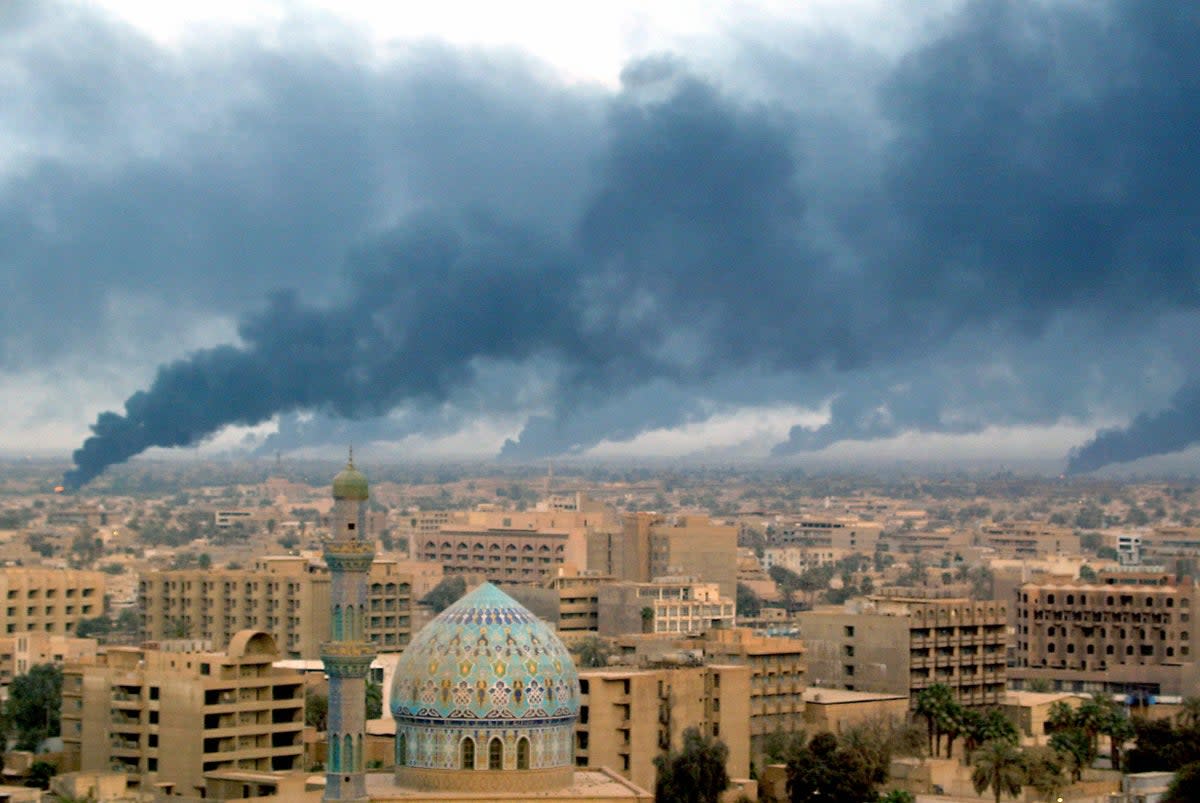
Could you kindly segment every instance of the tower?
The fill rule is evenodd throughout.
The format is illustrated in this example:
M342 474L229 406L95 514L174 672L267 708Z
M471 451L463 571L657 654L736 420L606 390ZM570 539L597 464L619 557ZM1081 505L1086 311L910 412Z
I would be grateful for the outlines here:
M364 613L367 602L367 576L374 558L374 543L365 536L366 505L369 495L367 478L353 466L352 452L346 468L333 479L332 491L334 500L330 534L324 545L324 556L331 576L331 639L321 645L321 654L329 684L327 725L329 742L324 800L345 803L364 803L368 800L365 781L365 684L370 665L375 656L374 649L364 636Z

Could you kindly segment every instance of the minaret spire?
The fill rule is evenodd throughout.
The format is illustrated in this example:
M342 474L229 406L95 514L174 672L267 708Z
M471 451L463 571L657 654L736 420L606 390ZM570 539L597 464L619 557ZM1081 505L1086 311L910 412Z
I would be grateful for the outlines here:
M330 533L324 544L324 555L330 574L331 631L329 640L321 644L321 655L329 682L328 715L328 757L323 800L341 803L367 803L364 754L366 677L375 654L373 645L365 638L364 625L367 602L367 577L374 558L374 543L366 535L366 506L369 490L366 477L354 467L352 447L350 446L347 467L334 478L332 491L334 499Z

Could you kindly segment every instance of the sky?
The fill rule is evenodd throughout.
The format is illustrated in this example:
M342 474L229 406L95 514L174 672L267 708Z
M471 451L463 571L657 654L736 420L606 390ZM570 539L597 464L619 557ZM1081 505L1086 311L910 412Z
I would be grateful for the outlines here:
M375 459L458 457L820 461L1034 459L1077 473L1195 453L1200 427L1200 356L1197 352L1200 77L1200 12L1187 2L746 2L577 3L37 2L18 0L0 7L0 363L0 452L74 455L73 485L147 451L338 454L348 442Z

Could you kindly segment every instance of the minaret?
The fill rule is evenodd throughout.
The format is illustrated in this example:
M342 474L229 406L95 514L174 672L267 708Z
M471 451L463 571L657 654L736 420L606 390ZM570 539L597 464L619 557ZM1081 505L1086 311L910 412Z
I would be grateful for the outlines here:
M324 554L331 578L331 632L329 641L322 643L321 654L329 684L327 724L328 730L328 749L324 800L345 803L365 803L368 799L365 780L365 693L366 677L375 654L373 645L364 638L364 615L367 602L367 576L374 557L374 543L366 537L366 503L369 496L367 478L354 468L352 450L346 468L334 478L332 490L334 499L330 534L324 545Z

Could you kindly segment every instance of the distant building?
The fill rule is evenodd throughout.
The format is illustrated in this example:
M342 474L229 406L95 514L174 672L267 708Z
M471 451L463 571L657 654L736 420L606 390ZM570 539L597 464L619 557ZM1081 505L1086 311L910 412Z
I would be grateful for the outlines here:
M96 656L99 642L93 638L83 638L33 631L0 638L0 686L8 687L14 677L28 673L33 666L49 664L62 667L63 663L87 659Z
M980 545L992 549L1001 557L1035 557L1055 555L1077 555L1081 553L1080 537L1069 528L1040 522L1016 521L990 523L982 527L980 534Z
M98 571L12 567L0 568L0 632L0 636L32 631L71 636L80 621L99 616L104 613L105 575Z
M656 513L626 514L620 532L594 532L588 534L586 566L589 570L633 582L649 582L659 577L674 576L691 576L706 582L717 583L723 596L733 598L736 594L738 558L737 527L715 524L706 516L688 515L670 519Z
M121 770L133 785L148 789L155 784L170 783L179 794L197 796L205 789L204 775L222 770L289 771L302 769L304 710L303 682L299 673L271 666L279 656L274 640L266 633L245 630L235 635L225 652L214 652L197 642L165 642L155 647L109 649L93 661L68 664L64 670L62 716L65 770L100 771Z
M1056 691L1117 693L1139 697L1193 695L1200 686L1200 666L1192 649L1191 632L1195 632L1190 617L1198 592L1193 582L1177 583L1173 577L1146 577L1169 583L1138 583L1134 574L1124 583L1119 576L1111 576L1113 584L1060 583L1024 584L1016 590L1017 623L1016 664L1009 672L1018 689L1035 680L1048 680Z
M303 557L283 556L261 558L252 569L189 569L143 574L139 579L138 599L142 612L142 630L146 639L157 640L184 637L209 641L220 650L242 629L259 629L272 634L288 659L318 659L320 643L330 637L330 574L327 567ZM379 559L372 564L369 577L365 635L379 652L399 652L411 636L414 599L411 574L401 571L399 563Z
M662 578L652 583L619 582L598 586L598 630L601 635L612 636L641 632L674 635L699 635L713 630L732 628L735 623L735 600L721 595L717 584L698 582L689 578Z
M415 546L415 556L418 560L441 563L445 574L465 574L495 582L517 582L541 584L555 576L564 567L582 568L586 561L586 538L583 531L566 529L477 528L466 525L447 525L434 534L426 534Z
M1006 606L1001 602L948 598L871 596L864 602L852 602L841 608L820 609L797 614L801 637L806 645L810 685L911 696L936 683L948 685L961 705L988 706L1000 704L1006 689Z
M774 531L769 540L770 546L781 547L792 546L813 549L842 550L846 553L853 552L870 555L874 553L882 531L882 525L876 522L847 518L805 518L797 520L783 522L774 526Z

